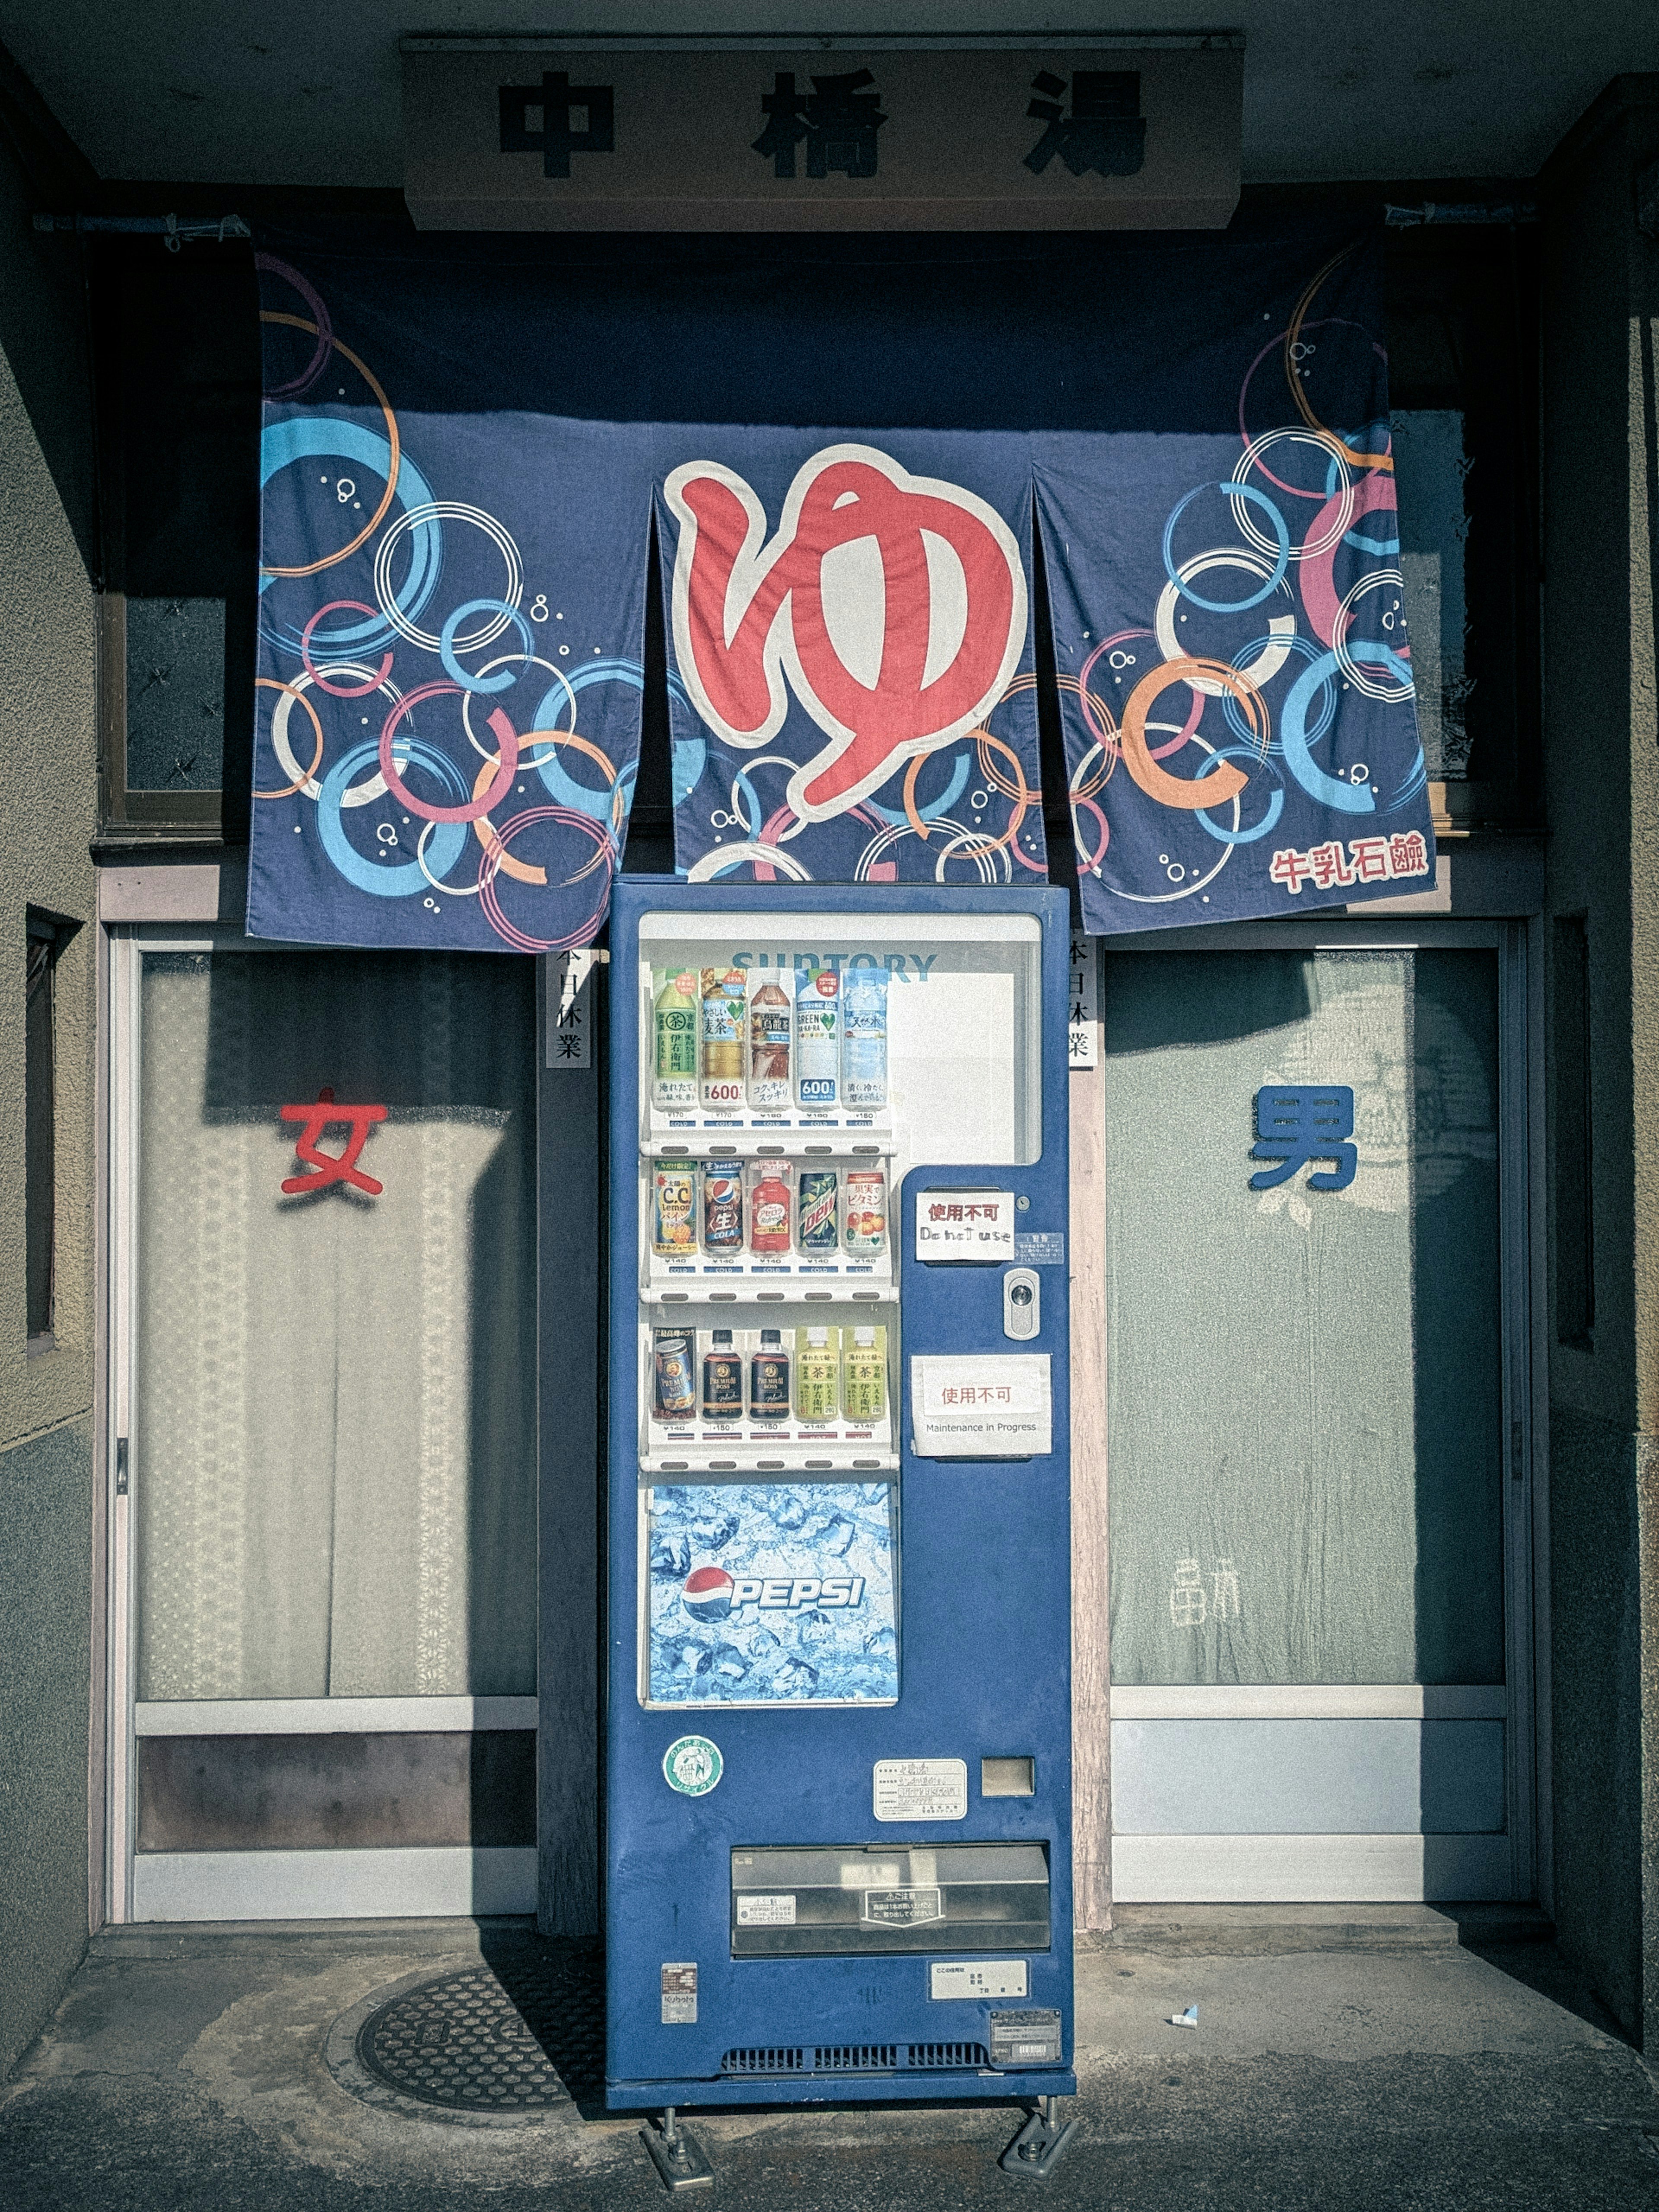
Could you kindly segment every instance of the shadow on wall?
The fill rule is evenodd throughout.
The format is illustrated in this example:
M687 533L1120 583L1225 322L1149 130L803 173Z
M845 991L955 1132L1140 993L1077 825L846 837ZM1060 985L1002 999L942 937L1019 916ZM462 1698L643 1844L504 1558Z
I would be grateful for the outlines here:
M99 581L100 564L85 280L80 241L65 236L34 234L31 226L38 199L15 151L3 72L0 71L0 347L73 534L88 583Z

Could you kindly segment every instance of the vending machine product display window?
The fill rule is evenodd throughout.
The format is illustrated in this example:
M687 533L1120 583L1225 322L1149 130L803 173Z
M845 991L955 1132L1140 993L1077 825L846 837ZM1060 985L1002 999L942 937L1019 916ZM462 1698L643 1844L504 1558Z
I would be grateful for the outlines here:
M1043 2014L1021 2048L1045 2054L1023 2087L999 2069L997 2094L1062 2094L1069 2087L1069 1797L1065 1060L1067 917L1061 893L623 883L613 906L608 2097L617 2106L770 2100L803 2071L833 2095L959 2095L1001 2031L990 2008L1015 1996ZM858 1961L904 1960L873 2012ZM1017 1793L986 1778L1008 1767L1030 1778ZM1014 1276L1042 1285L1011 1304Z

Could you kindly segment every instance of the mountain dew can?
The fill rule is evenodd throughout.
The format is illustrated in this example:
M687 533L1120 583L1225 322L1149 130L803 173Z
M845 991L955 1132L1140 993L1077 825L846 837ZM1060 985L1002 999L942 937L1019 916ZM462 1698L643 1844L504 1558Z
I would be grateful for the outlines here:
M834 1168L802 1170L799 1182L797 1246L803 1255L834 1255L839 1243L839 1174Z

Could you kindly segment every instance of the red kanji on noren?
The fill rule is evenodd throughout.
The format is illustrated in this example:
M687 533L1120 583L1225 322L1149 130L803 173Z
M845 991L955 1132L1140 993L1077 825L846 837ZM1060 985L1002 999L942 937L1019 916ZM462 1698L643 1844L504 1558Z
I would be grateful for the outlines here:
M347 1183L376 1197L383 1193L383 1184L355 1167L372 1124L386 1120L388 1109L383 1104L336 1106L332 1086L323 1086L314 1104L287 1104L279 1109L283 1121L306 1124L294 1145L297 1159L315 1170L314 1173L285 1178L280 1186L283 1194L303 1194L322 1190L337 1182ZM318 1151L317 1143L325 1127L337 1125L349 1128L344 1152L336 1157Z

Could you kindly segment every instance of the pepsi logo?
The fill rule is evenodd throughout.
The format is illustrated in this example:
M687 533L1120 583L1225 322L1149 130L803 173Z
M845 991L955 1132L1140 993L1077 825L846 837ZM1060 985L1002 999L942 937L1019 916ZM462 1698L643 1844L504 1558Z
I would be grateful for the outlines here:
M734 1600L733 1577L718 1566L706 1566L694 1570L683 1585L682 1602L686 1612L696 1620L720 1621L730 1616Z
M858 1606L863 1602L866 1578L858 1576L733 1577L720 1567L710 1565L694 1569L682 1586L682 1602L684 1611L695 1620L712 1622L726 1620L735 1608L751 1603L764 1610L798 1610L810 1604L831 1610Z

